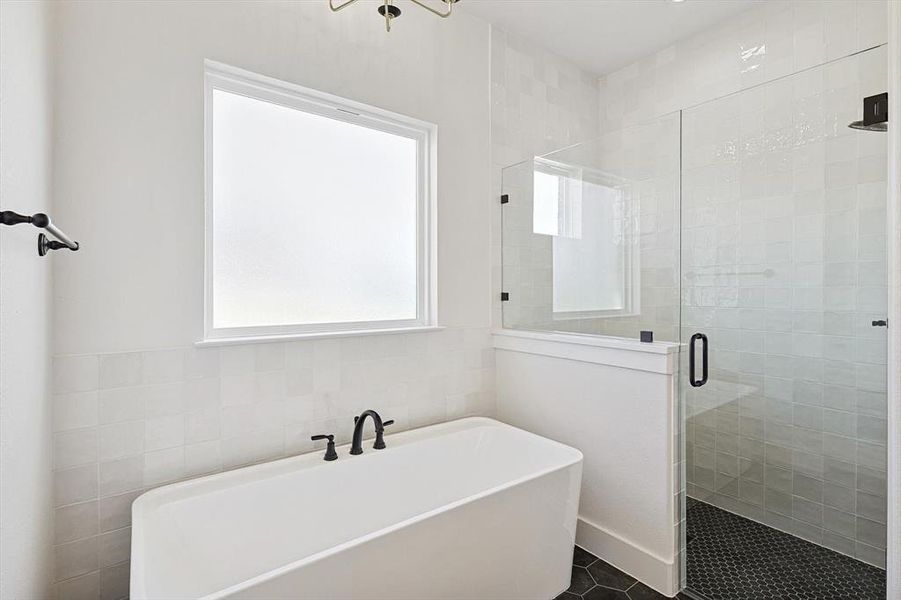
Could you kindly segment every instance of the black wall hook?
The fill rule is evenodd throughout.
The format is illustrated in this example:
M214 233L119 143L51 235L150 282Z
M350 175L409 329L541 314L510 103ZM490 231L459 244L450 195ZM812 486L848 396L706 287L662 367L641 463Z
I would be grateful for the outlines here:
M39 256L45 256L49 250L71 249L63 243L55 240L51 240L41 232L38 237L38 252ZM75 247L73 251L78 250Z

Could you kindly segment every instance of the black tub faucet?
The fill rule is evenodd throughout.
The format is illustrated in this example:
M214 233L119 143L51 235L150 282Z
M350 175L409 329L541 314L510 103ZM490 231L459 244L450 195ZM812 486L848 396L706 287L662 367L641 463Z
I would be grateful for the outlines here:
M351 455L358 455L363 453L362 442L363 430L367 417L372 417L375 428L376 436L376 440L373 447L376 449L383 449L386 447L383 436L385 427L394 423L393 420L383 422L379 414L373 410L366 410L359 416L354 419L355 424L352 441L352 446L350 452Z

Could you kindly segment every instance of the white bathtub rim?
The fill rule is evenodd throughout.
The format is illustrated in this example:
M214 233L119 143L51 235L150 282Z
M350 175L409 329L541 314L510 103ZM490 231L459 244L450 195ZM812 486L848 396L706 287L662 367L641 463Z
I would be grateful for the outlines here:
M339 456L338 463L324 462L321 457L325 450L324 447L314 450L288 456L241 465L218 472L160 485L143 493L133 502L132 507L140 506L153 500L158 496L196 487L212 485L222 479L232 479L242 476L247 476L258 471L283 471L287 473L295 472L285 468L292 463L308 463L306 469L327 468L348 460L366 460L382 451L365 452L361 456L349 457L349 451L342 454L341 449L350 449L351 443L336 446ZM458 419L384 435L385 440L394 440L393 447L403 446L435 436L422 435L425 431L447 429L448 434L465 429L455 429L466 422L481 423L488 425L501 425L518 429L501 421L486 417L466 417ZM375 438L374 434L364 438L363 443L371 441ZM230 487L241 487L245 482L233 483ZM565 447L565 445L546 438L542 438ZM257 479L248 479L249 484Z
M523 485L529 482L556 472L568 469L583 462L583 456L580 450L488 417L467 417L460 419L405 431L385 436L386 441L410 434L417 434L433 428L440 429L467 421L489 425L500 425L518 430L528 435L572 451L575 455L561 464L540 470L413 516L373 532L368 533L286 564L214 592L201 596L199 600L219 600L304 566L310 565L352 548L395 532L494 494ZM189 488L231 476L237 471L271 469L277 462L281 466L290 461L297 461L322 452L319 450L312 452L245 467L156 488L142 495L133 502L133 509L140 504L145 504L159 495L170 493L175 488ZM132 575L144 597L147 598L145 576L142 563L136 564L132 561ZM143 524L136 520L133 529L133 545L143 546ZM405 443L412 443L429 437L409 436L415 438ZM330 464L313 466L327 468ZM350 448L349 443L338 448ZM249 481L237 485L248 485Z

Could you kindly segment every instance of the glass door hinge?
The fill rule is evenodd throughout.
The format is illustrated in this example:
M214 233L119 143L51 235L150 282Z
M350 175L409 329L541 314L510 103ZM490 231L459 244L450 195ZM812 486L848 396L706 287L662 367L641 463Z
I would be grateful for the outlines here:
M504 194L502 195L501 196L500 203L503 204L509 203L509 196L508 194Z
M501 301L509 301L510 297L510 294L507 292L502 292L501 295Z

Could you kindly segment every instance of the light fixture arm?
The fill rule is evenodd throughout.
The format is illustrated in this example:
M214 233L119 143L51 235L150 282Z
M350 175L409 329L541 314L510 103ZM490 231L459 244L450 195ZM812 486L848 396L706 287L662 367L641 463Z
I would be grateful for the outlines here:
M410 0L414 3L442 18L446 18L452 15L454 5L457 0L440 0L447 5L447 12L441 12L429 6L423 2L419 0Z
M401 9L394 5L394 0L382 0L380 6L378 6L378 13L384 18L385 22L386 31L391 32L391 21L401 15ZM411 2L425 9L435 15L441 18L447 18L451 16L453 12L453 5L460 0L439 0L446 5L446 11L443 12L428 5L425 0L411 0ZM329 7L332 12L337 12L357 2L359 0L345 0L341 3L336 5L336 0L329 0Z
M334 4L334 0L329 0L329 6L332 12L337 12L358 1L356 0L348 0L342 4L335 6Z

